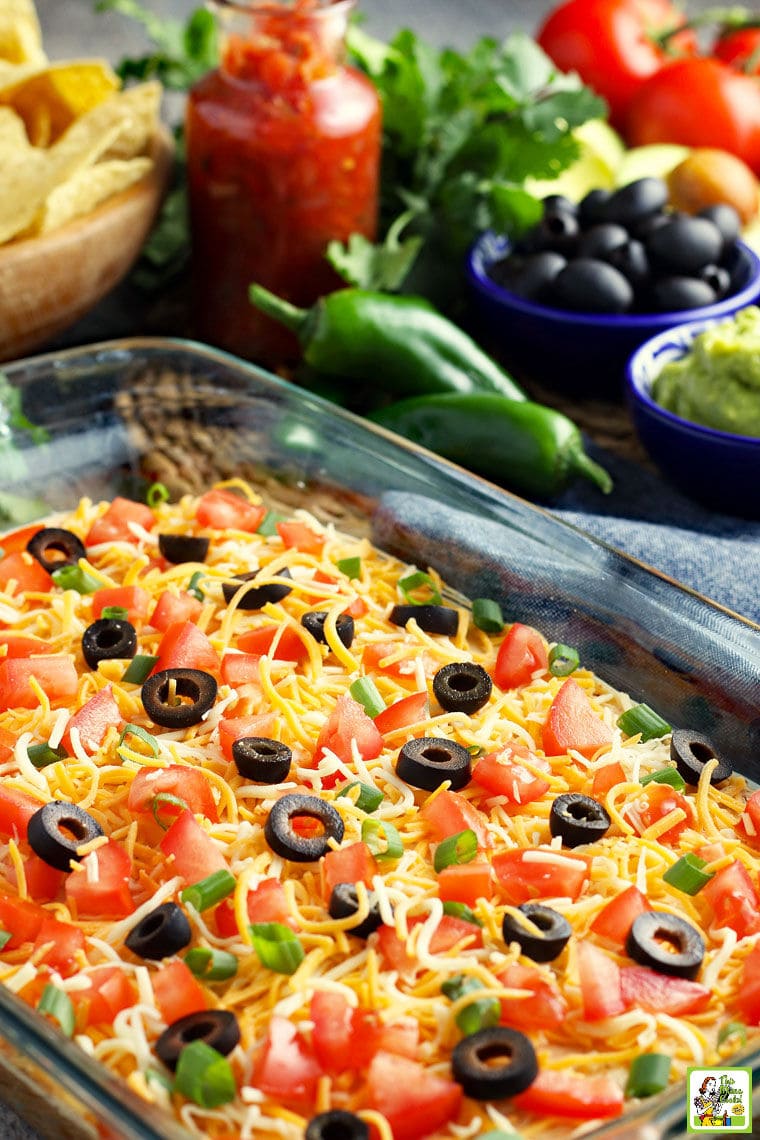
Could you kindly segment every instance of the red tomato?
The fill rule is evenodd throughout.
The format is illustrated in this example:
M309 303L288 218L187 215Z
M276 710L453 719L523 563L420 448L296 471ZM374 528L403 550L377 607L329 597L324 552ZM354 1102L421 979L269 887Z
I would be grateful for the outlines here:
M673 62L645 82L631 100L628 115L627 140L632 147L667 142L693 147L711 147L729 151L744 161L756 174L760 174L760 86L753 76L741 74L719 59L693 58Z
M383 1114L389 1122L395 1140L417 1140L431 1135L458 1116L462 1098L461 1086L453 1081L430 1072L421 1063L380 1050L372 1059L367 1076L367 1105Z
M283 885L279 880L272 878L265 878L255 888L249 891L247 902L247 916L250 923L270 923L275 922L295 928L296 924L290 913ZM215 909L214 916L218 933L223 938L238 937L239 933L232 899L225 899Z
M561 1026L567 1014L567 1004L561 992L536 968L513 962L497 975L504 987L528 991L526 997L500 998L501 1008L501 1023L526 1032L557 1029Z
M149 624L162 632L166 632L170 626L182 622L196 622L203 609L203 603L197 598L185 591L174 592L166 589L159 597L151 614Z
M588 941L579 941L577 947L577 957L583 1007L584 1020L592 1021L617 1015L625 1010L626 1006L622 996L620 967L608 954Z
M53 580L51 576L36 559L26 552L13 552L0 558L0 590L7 591L10 583L15 582L14 593L18 594L29 591L47 593L53 588Z
M324 536L316 533L303 523L298 521L276 522L276 529L284 544L286 549L293 548L305 553L317 556L321 554L324 544Z
M744 814L737 825L750 841L760 842L760 789L750 796L745 806Z
M626 816L628 820L640 834L675 810L680 809L684 811L685 817L657 837L660 843L675 843L683 831L693 823L693 808L686 797L666 784L653 781L644 786L633 807Z
M489 899L493 896L494 885L491 867L488 862L476 860L466 864L448 866L438 874L438 894L442 901L454 901L461 902L473 907L479 898Z
M93 620L100 619L105 608L110 607L119 607L127 611L127 620L135 626L146 619L151 603L151 595L144 589L138 586L124 586L122 587L107 587L96 590L92 595L92 608Z
M549 782L528 769L521 761L526 759L532 767L551 774L551 765L542 757L537 756L522 744L507 744L496 751L486 754L477 761L472 772L472 779L495 795L506 798L505 810L511 812L542 797L550 786Z
M152 673L174 668L187 668L198 669L219 676L221 661L205 633L190 621L182 621L170 624L162 636L157 651L158 658Z
M257 655L271 655L274 660L285 660L295 662L303 661L308 655L308 651L303 641L293 629L287 626L283 629L275 649L270 653L275 636L281 628L279 625L267 625L240 634L237 639L237 648L248 654Z
M529 684L535 675L546 671L548 663L548 655L544 640L536 630L520 623L513 623L499 647L492 680L502 689L507 690Z
M754 27L747 27L724 33L712 47L712 55L743 73L756 76L760 75L760 28Z
M516 906L535 899L564 898L577 899L588 881L589 871L587 860L578 856L541 849L517 849L502 852L494 856L492 863L504 901Z
M35 900L42 903L51 901L57 897L64 882L65 873L52 867L33 853L24 860L24 872L28 895Z
M61 743L71 755L74 751L71 740L72 730L76 729L82 746L87 753L91 754L97 751L105 738L109 728L118 727L123 723L121 712L113 696L110 684L100 690L83 705L69 720Z
M602 801L611 788L618 784L626 781L626 773L619 762L615 762L601 766L595 771L592 784L592 798Z
M182 811L161 839L159 846L167 857L173 856L173 861L167 869L170 875L180 875L187 885L196 883L218 871L228 869L226 860L220 849L200 825L190 811Z
M232 763L232 746L235 740L247 737L270 737L273 730L275 718L274 713L266 713L240 717L222 717L219 722L219 734L220 746L226 758Z
M737 860L716 873L712 879L703 887L700 896L706 900L713 912L714 924L718 927L731 927L741 938L760 932L760 897L745 867Z
M97 878L89 882L87 871L74 871L67 875L65 883L67 902L76 908L75 912L79 917L96 918L122 918L132 913L135 908L129 886L132 869L131 860L127 851L116 841L109 839L107 843L96 850Z
M555 1116L586 1120L619 1116L622 1112L624 1099L622 1087L611 1077L604 1075L586 1077L564 1070L543 1069L529 1088L512 1100L515 1107L544 1116Z
M542 733L542 741L545 754L552 756L563 755L572 749L589 759L602 747L611 743L613 738L612 731L595 712L584 689L572 678L568 678L558 691L552 702Z
M314 1024L312 1039L315 1056L324 1072L334 1076L357 1067L358 1052L357 1047L359 1043L355 1037L355 1012L344 995L337 992L315 990L310 1001L310 1018Z
M591 923L590 930L600 937L619 947L624 945L633 923L639 914L652 909L648 899L632 884L620 894L616 896L601 909Z
M115 1017L122 1010L130 1007L137 1002L137 991L132 981L119 966L103 966L92 971L88 976L92 986L86 990L75 991L71 993L72 1000L86 1011L84 1015L84 1026L99 1024L112 1024Z
M393 641L372 642L364 647L362 654L362 666L368 673L381 672L388 676L392 676L403 682L416 683L416 674L415 663L416 651L412 646L406 647L403 642ZM408 655L395 662L384 664L382 663L401 650L408 648Z
M0 725L0 760L7 760L11 758L13 754L17 740L17 735Z
M69 702L76 696L78 688L78 676L74 662L68 657L51 655L28 658L13 658L0 661L0 710L10 708L35 708L38 704L38 697L30 683L33 676L52 703Z
M429 705L427 690L411 694L398 700L378 714L374 719L375 724L379 732L384 736L392 732L415 725L428 717Z
M398 935L394 926L381 925L376 932L377 948L382 959L387 968L404 974L415 965L414 960L406 953L406 943ZM414 920L409 921L410 927L414 925Z
M0 548L4 554L20 551L25 551L31 539L44 528L41 523L32 523L3 535L0 539Z
M475 833L479 849L491 847L491 840L488 831L486 816L460 793L444 790L425 803L419 813L426 823L432 833L434 840L439 841L470 828Z
M208 1009L208 1002L205 992L184 961L176 960L159 967L151 976L154 997L159 1010L165 1022L169 1025L186 1015Z
M3 656L10 658L23 657L44 654L49 650L49 645L40 639L7 632L0 632L0 651L4 651Z
M366 760L373 759L380 755L383 748L383 739L375 724L358 702L348 694L342 694L337 700L336 704L319 734L314 753L314 765L318 763L326 749L330 751L346 764L351 764L353 755L352 744L355 743L362 758Z
M61 921L47 913L42 922L33 947L33 953L40 951L43 946L53 943L45 953L37 957L37 961L43 962L52 969L58 971L63 977L67 977L78 969L75 963L80 954L84 953L85 943L84 934L81 928L71 923Z
M760 944L757 944L745 958L739 1000L742 1019L750 1026L760 1026Z
M226 652L223 656L221 662L221 676L222 682L236 689L247 684L258 684L260 677L259 663L261 659L260 655L245 653Z
M203 815L212 822L218 822L218 810L209 781L200 769L182 765L170 765L163 768L152 768L144 767L139 770L131 784L127 802L127 807L130 812L152 812L153 798L159 794L167 794L182 799L191 813ZM171 810L167 804L165 815Z
M321 862L321 877L323 898L328 902L336 884L363 882L367 887L371 887L373 875L377 873L377 864L368 846L362 840L354 843L328 851Z
M483 945L481 928L476 924L452 915L443 914L430 940L430 953L435 954L444 954L460 943L464 949L471 949Z
M321 1068L311 1046L299 1033L295 1024L281 1016L272 1016L269 1022L266 1041L254 1060L252 1083L278 1103L303 1107L313 1102L317 1083L321 1074Z
M235 529L252 533L257 531L266 514L266 507L260 504L253 504L246 498L232 490L221 488L216 488L207 492L200 498L196 510L196 519L200 525L220 530Z
M95 520L84 540L85 547L104 543L120 541L137 542L135 534L130 525L135 523L144 530L151 531L157 523L153 510L146 505L121 497L115 497L104 514Z
M4 837L27 840L27 827L30 817L43 806L41 802L25 792L0 784L0 834Z
M44 920L48 917L48 912L35 902L29 899L23 900L15 896L0 894L0 929L11 933L11 937L3 949L13 950L27 942L35 940Z
M627 1008L634 1005L652 1013L665 1013L675 1017L700 1012L706 1008L712 995L708 988L695 981L677 977L668 976L640 966L624 966L621 970L621 993Z

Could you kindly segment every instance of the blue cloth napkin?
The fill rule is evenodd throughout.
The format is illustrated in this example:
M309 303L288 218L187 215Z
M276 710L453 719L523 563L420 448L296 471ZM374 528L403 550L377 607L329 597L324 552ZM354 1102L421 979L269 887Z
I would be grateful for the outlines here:
M760 623L760 521L752 521L712 512L690 500L661 477L634 463L588 444L587 451L608 470L615 483L613 493L605 496L586 484L577 483L551 508L558 517L636 558L738 614Z

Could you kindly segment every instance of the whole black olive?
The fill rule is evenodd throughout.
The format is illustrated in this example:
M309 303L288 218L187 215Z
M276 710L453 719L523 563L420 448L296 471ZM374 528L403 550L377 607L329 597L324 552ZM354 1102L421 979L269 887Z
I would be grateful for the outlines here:
M291 587L280 583L267 582L257 586L251 586L244 594L238 604L238 608L242 610L258 610L268 603L275 603L280 601L291 592ZM257 571L238 576L233 582L223 583L222 588L223 595L226 603L229 605L243 583L250 580L254 581L260 576L265 576L266 572L262 571ZM287 566L275 574L279 578L291 578L292 576Z
M50 866L65 872L70 871L71 861L79 858L77 850L105 833L96 820L76 804L60 801L51 801L34 812L28 821L27 830L28 842L37 856Z
M566 257L553 250L543 250L524 257L514 256L494 265L489 274L494 281L527 300L541 300L547 288L567 262ZM498 266L504 267L499 273L495 272Z
M714 303L717 295L707 282L697 277L677 276L668 276L651 280L649 291L650 311L662 312L679 311L700 308Z
M578 258L569 262L552 282L549 299L551 304L574 311L584 312L623 313L631 307L634 297L632 286L621 272L604 261L591 258Z
M442 605L428 604L398 604L393 606L388 618L391 623L398 626L405 627L409 620L413 618L419 627L426 632L454 636L458 630L459 614L456 609Z
M648 235L645 243L649 257L667 272L675 276L692 276L706 265L720 260L723 246L723 238L717 226L706 218L685 215L674 217Z
M356 1115L345 1110L335 1109L318 1114L309 1121L304 1134L305 1140L369 1140L370 1130L366 1122Z
M286 744L269 738L251 737L243 737L235 740L232 745L232 758L240 775L255 782L274 785L282 783L288 778L292 760L292 751Z
M86 556L86 550L81 540L69 530L61 528L43 528L32 537L27 544L26 549L48 573L67 565L73 565Z
M713 759L718 759L719 763L712 773L710 783L716 785L730 777L733 769L729 761L721 757L714 745L706 736L685 729L674 729L671 736L670 755L678 771L687 784L695 786L698 784L702 771L707 762Z
M604 221L608 202L611 196L611 191L603 188L596 188L589 191L581 200L578 206L578 215L582 228L586 229L595 224Z
M175 668L161 671L148 677L141 688L141 699L145 712L155 724L172 729L184 728L199 723L214 703L218 689L216 680L209 674L201 670L186 668Z
M723 246L724 252L732 246L739 239L741 232L741 219L736 209L727 203L718 203L706 207L698 211L697 217L704 218L712 222L719 230L723 239Z
M487 703L492 691L492 679L483 667L471 662L456 662L445 665L433 677L433 692L441 708L447 711L460 711L471 714L477 711Z
M502 924L502 935L507 944L514 942L518 943L524 955L536 962L544 963L555 960L562 951L570 938L572 930L568 921L554 909L536 902L527 902L516 908L521 912L539 929L540 933L534 933L509 913L504 914Z
M161 555L169 562L173 564L179 564L187 562L204 562L208 553L210 542L209 537L172 533L163 533L158 535L158 544Z
M129 932L124 943L135 955L145 959L158 960L174 955L190 943L192 936L190 924L183 910L175 902L166 902L156 907L142 918Z
M81 643L83 656L90 668L95 669L101 660L134 658L137 647L137 635L134 627L127 619L101 618L90 624L83 633Z
M174 1072L182 1050L194 1041L202 1041L225 1057L236 1047L240 1040L240 1031L237 1018L233 1012L219 1009L197 1011L186 1015L173 1022L157 1039L155 1045L156 1054L166 1067Z
M270 811L264 827L264 835L271 850L283 858L297 862L316 862L330 849L329 840L334 839L339 844L343 837L344 827L342 817L333 805L315 795L292 793L279 798ZM323 834L310 837L300 835L293 829L293 820L299 817L305 817L317 820L323 827Z
M457 790L467 785L471 778L471 754L464 746L445 738L423 737L413 739L405 743L399 752L396 767L396 774L411 786L430 791L435 790L443 781L449 781L453 790Z
M603 213L604 220L616 223L628 228L663 209L668 202L668 189L664 180L654 177L645 177L629 183L614 191L606 201Z
M626 951L633 960L662 974L693 979L697 976L704 957L705 947L701 934L686 920L670 913L651 910L638 915L634 921L626 941Z
M731 287L731 276L728 270L723 266L712 263L703 267L699 272L698 277L710 286L718 300L727 295Z
M627 278L635 290L640 288L650 277L650 268L646 250L642 242L631 238L626 244L613 250L608 256L607 260Z
M537 240L540 247L548 250L552 250L564 255L572 254L575 248L580 228L575 207L568 203L569 207L563 204L563 200L558 195L554 205L545 203L543 216L537 227Z
M611 825L611 819L604 806L596 800L582 793L566 793L555 797L550 809L549 823L551 835L561 837L563 845L571 848L598 840L606 833Z
M627 244L629 237L628 231L622 226L615 223L601 223L591 227L582 234L578 242L577 251L578 257L598 258L604 260L609 260L610 254Z
M356 913L358 909L358 897L355 883L337 883L331 893L327 911L333 919L347 918ZM369 912L366 918L354 926L348 928L350 933L357 937L365 939L378 928L383 922L380 912L378 900L374 892L369 892Z
M517 1095L531 1085L538 1074L538 1065L536 1055L530 1040L522 1032L503 1026L495 1026L480 1030L463 1038L454 1048L451 1061L453 1078L461 1085L466 1096L479 1100L496 1100Z
M326 639L324 631L324 624L327 617L327 611L310 611L302 615L301 623L304 627L318 642L326 644ZM354 638L355 629L353 617L345 613L341 613L336 620L336 630L339 639L347 648L351 646Z

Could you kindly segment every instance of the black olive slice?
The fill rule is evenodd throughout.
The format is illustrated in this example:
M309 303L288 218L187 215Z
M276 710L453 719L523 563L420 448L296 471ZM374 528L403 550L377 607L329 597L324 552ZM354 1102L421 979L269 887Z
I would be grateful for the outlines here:
M479 1030L463 1038L455 1047L452 1054L452 1074L467 1096L479 1100L499 1099L516 1095L530 1086L538 1074L538 1065L536 1055L530 1040L521 1032L504 1026L495 1026Z
M271 850L283 858L298 862L313 862L325 855L329 849L328 839L335 839L338 843L343 839L344 827L342 818L333 805L316 796L294 793L283 796L273 805L265 824L264 833ZM317 820L323 827L323 834L309 837L297 834L293 827L293 820L298 817L307 817Z
M467 785L471 778L471 755L465 747L446 738L423 737L410 740L400 750L396 765L396 771L399 777L412 786L424 790L435 790L443 781L450 781L452 789L457 790Z
M594 842L603 837L611 825L611 818L602 804L590 797L580 793L566 793L556 797L551 806L549 819L550 831L553 837L560 836L564 846L573 848L582 844Z
M312 611L302 614L301 623L308 632L320 643L326 643L324 631L324 623L327 617L327 611ZM353 642L355 630L353 616L344 613L339 615L336 621L336 630L339 640L348 648Z
M414 618L419 628L426 632L451 636L456 634L459 622L459 614L456 609L442 605L428 604L398 604L393 606L388 619L394 625L405 627L408 621Z
M355 883L336 883L331 893L328 908L329 916L336 919L348 918L358 910L358 897ZM348 928L349 932L355 936L364 939L368 938L383 922L380 912L379 903L375 894L369 891L369 912L366 918L355 926Z
M471 714L477 711L487 703L492 691L492 680L484 668L477 664L469 662L456 662L444 666L433 676L433 692L440 706L447 711L460 711Z
M179 564L187 562L204 562L208 553L210 542L208 537L174 533L162 533L157 536L160 554L168 561L174 564Z
M653 911L642 912L634 921L626 942L626 952L635 961L660 973L691 979L695 978L703 961L705 950L704 940L698 930L685 920L668 912Z
M710 740L701 734L681 729L675 729L672 733L670 751L671 758L676 765L678 771L688 785L697 785L704 767L708 761L717 758L719 763L712 774L710 782L715 785L729 778L733 772L729 762L721 757Z
M238 608L242 610L258 610L268 603L275 603L280 601L291 592L291 587L278 583L266 583L259 586L253 586L245 592L238 604ZM255 580L262 572L257 571L238 576L233 582L223 583L222 590L225 601L229 605L244 581ZM285 568L277 572L277 578L292 578L289 569Z
M199 722L215 701L218 689L216 680L209 674L201 670L186 668L175 668L161 671L149 677L142 685L141 696L144 710L154 723L162 727L173 729L188 727Z
M156 907L141 919L129 932L125 940L125 945L136 955L144 959L159 960L174 955L190 943L192 936L190 924L183 910L175 902L166 902Z
M78 849L104 833L97 821L76 804L60 801L51 801L40 808L29 818L27 834L29 843L35 853L48 865L65 872L70 871L70 862L77 859Z
M287 779L292 761L292 750L286 745L270 738L252 737L242 737L232 743L232 756L239 774L245 778L264 784L279 784Z
M83 655L88 665L93 669L97 668L98 662L103 660L132 658L136 655L137 643L136 630L130 622L124 619L108 618L101 618L90 624L84 631L81 642Z
M366 1122L356 1115L345 1110L334 1109L319 1114L312 1118L307 1125L304 1135L306 1140L369 1140L370 1130Z
M240 1040L240 1031L237 1017L230 1011L218 1009L210 1009L193 1012L176 1020L159 1036L155 1044L155 1053L169 1070L175 1071L180 1054L185 1047L195 1041L202 1041L225 1057L236 1047Z
M572 930L566 918L550 907L539 903L527 902L517 908L541 931L536 935L508 912L503 915L502 930L503 936L506 943L518 942L523 954L535 962L544 963L552 961L559 956L571 936Z
M86 551L83 543L77 536L68 530L61 528L44 528L33 536L27 544L27 550L40 564L48 573L67 565L74 565L82 558L86 556Z

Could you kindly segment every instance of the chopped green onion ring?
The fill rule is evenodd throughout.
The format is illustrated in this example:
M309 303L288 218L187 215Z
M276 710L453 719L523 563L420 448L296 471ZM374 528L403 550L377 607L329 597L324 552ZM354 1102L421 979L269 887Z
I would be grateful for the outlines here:
M222 868L203 879L184 888L180 893L181 901L190 904L199 913L204 911L215 905L231 894L235 890L236 879L229 870Z
M473 622L476 628L488 633L498 633L502 631L505 623L500 606L495 600L484 598L479 598L472 601L472 612Z
M366 818L362 821L361 837L377 860L382 862L399 860L403 854L403 844L399 832L390 822Z
M182 811L189 810L189 806L185 800L170 793L160 792L155 795L151 802L151 810L155 820L163 830L167 830ZM177 809L171 812L163 813L165 808L172 808Z
M640 1055L632 1060L625 1088L625 1097L649 1097L665 1089L668 1085L671 1065L671 1059L668 1055L653 1053Z
M48 742L32 745L27 746L27 754L33 766L37 769L41 769L59 760L68 758L68 753L62 744L53 749Z
M108 620L127 620L129 615L126 608L118 606L108 606L103 608L101 615L101 619Z
M238 967L238 960L234 954L217 948L194 947L184 955L184 961L195 977L205 982L221 981L229 979L236 975Z
M132 660L125 671L122 677L122 682L141 684L145 681L158 661L158 656L138 654Z
M68 994L52 983L48 983L43 990L37 1007L38 1011L48 1015L56 1021L65 1035L71 1038L75 1027L75 1015L73 1005Z
M678 859L662 876L664 882L691 896L696 895L713 877L714 873L706 873L702 871L707 861L692 853L687 853Z
M645 703L640 703L622 713L617 720L617 726L628 736L640 735L643 742L662 737L671 731L671 725Z
M195 571L190 579L187 588L187 592L197 600L203 602L205 596L199 584L206 576L204 571Z
M557 677L569 676L579 667L580 661L578 651L574 648L559 642L550 649L548 656L548 665L550 674Z
M249 930L255 951L262 965L278 973L292 976L305 956L303 947L294 932L282 923L272 922L249 924Z
M364 784L359 781L352 781L344 786L337 794L339 796L346 796L353 799L350 794L353 788L358 788L359 792L354 802L356 807L368 814L370 814L378 808L383 801L384 795L380 790L369 785Z
M67 590L71 589L82 595L93 593L102 586L101 582L88 574L78 565L69 564L52 571L51 576L56 585L62 589Z
M12 937L12 932L2 929L0 929L0 951L5 947Z
M265 536L273 536L277 533L277 523L285 520L285 516L270 509L266 513L261 523L257 529L256 533Z
M477 837L474 831L468 828L445 839L438 845L434 858L434 870L438 873L450 865L459 865L468 863L474 859L477 853Z
M362 676L353 681L349 690L350 694L364 709L368 716L374 718L384 711L386 706L372 678L367 676Z
M731 1021L722 1026L718 1034L717 1041L719 1047L732 1036L738 1036L740 1045L745 1045L747 1040L747 1030L745 1024L739 1021Z
M339 571L350 579L359 578L361 573L361 559L358 555L338 560L336 563L336 567Z
M168 502L170 498L170 493L167 487L162 482L153 482L147 489L145 498L147 505L153 508L164 502Z
M468 905L464 903L452 900L448 900L443 903L443 913L471 923L478 926L483 926L482 922Z
M145 743L151 750L153 757L159 756L159 746L157 740L145 729L141 726L130 723L127 723L124 727L117 743L117 752L123 744L127 735L133 736Z
M683 778L675 767L669 767L646 774L640 778L640 782L643 786L651 782L667 784L676 790L681 791L686 787L685 782Z
M233 1072L229 1060L202 1040L196 1040L183 1047L178 1058L174 1087L177 1091L196 1104L204 1108L211 1109L230 1102L237 1095L237 1088Z
M417 605L426 604L441 605L442 597L436 584L429 574L422 571L416 571L399 580L397 584L400 592L407 603ZM428 596L421 600L411 596L414 591L418 591L421 587L426 587L428 591Z

